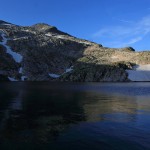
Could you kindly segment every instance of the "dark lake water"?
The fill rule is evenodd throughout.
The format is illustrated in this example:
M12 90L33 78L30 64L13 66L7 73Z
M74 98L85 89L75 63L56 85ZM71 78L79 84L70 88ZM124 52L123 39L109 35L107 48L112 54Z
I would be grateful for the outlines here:
M7 83L0 83L0 150L150 150L150 83L80 83L62 83L40 82L21 82Z

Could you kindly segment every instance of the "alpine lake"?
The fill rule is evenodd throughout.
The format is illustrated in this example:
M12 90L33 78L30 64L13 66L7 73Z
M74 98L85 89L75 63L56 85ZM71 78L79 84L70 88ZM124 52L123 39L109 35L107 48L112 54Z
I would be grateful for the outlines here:
M150 82L118 83L65 83L43 82L1 82L0 85L0 150L150 150Z

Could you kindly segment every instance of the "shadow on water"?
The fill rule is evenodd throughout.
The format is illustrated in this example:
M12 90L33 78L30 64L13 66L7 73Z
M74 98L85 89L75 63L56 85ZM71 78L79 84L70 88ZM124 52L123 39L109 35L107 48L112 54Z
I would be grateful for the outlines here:
M149 95L145 97L148 88L147 83L144 87L142 84L137 85L129 84L103 84L105 83L97 84L92 83L90 84L68 84L41 82L42 83L32 82L23 83L1 83L0 88L0 140L0 147L2 150L9 149L19 150L30 149L85 149L96 149L111 150L129 149L136 150L149 149L150 147L148 140L150 137L150 131L149 127L150 123L149 115L150 108ZM142 91L140 95L136 95L137 90Z

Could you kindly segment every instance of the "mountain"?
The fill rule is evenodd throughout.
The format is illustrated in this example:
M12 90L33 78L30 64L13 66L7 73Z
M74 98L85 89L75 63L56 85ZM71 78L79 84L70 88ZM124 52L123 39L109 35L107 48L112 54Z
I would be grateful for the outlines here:
M129 47L117 49L104 47L100 44L85 40L77 38L66 33L58 30L56 27L43 23L36 24L32 26L20 26L16 25L0 20L0 80L3 81L66 81L85 82L116 81L150 81L150 51L139 52L135 52L133 48Z

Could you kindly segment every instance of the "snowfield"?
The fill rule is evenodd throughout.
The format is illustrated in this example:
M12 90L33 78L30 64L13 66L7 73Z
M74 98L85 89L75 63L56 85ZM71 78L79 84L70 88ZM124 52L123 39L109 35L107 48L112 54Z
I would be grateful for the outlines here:
M68 67L64 73L72 72L73 71L73 67L72 65L69 69Z
M8 39L6 38L6 34L2 31L0 29L0 33L2 37L2 42L0 42L0 44L4 46L6 49L6 53L10 54L13 58L15 61L15 62L20 63L21 63L23 58L20 54L13 51L7 44ZM8 77L9 80L12 81L19 81L17 80L16 79L12 77ZM26 77L24 75L23 77L22 75L21 80L24 81ZM22 73L22 66L19 70L19 73L23 74Z
M22 61L23 57L19 54L13 51L12 50L7 44L8 39L7 39L5 34L3 33L5 32L0 31L1 35L3 39L2 43L1 41L0 44L2 45L6 48L6 52L11 55L16 62L19 63Z
M63 74L68 73L73 71L73 66L71 66L71 67L66 69L65 72L60 75L51 73L49 73L49 76L53 78L58 78L63 75Z
M146 64L148 65L138 65L134 67L134 70L126 70L128 74L128 79L130 79L132 81L150 81L150 64Z
M50 73L49 72L49 76L53 78L59 78L61 75Z
M9 80L14 82L15 81L19 81L15 79L16 78L8 77Z

